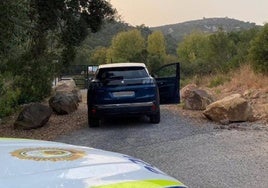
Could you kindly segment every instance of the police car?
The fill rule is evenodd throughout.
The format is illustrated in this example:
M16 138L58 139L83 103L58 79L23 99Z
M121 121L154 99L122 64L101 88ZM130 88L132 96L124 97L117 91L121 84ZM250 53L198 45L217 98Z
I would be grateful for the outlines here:
M105 151L87 147L77 146L55 142L22 139L4 138L0 138L0 161L1 165L0 178L0 187L3 188L87 188L183 188L187 187L177 180L167 175L155 167L139 159L127 155Z

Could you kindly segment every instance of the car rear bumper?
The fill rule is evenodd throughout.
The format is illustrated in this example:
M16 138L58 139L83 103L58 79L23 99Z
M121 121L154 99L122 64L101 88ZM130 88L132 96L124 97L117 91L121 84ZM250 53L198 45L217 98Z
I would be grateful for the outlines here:
M107 109L122 108L128 108L143 107L151 107L155 104L152 102L142 102L140 103L130 103L116 104L112 104L100 105L96 105L96 108L99 109Z
M119 117L128 116L147 115L149 115L157 113L159 110L159 104L157 104L154 102L140 102L138 103L129 103L115 104L95 105L94 108L93 106L89 112L90 116L102 118L109 117L121 116Z

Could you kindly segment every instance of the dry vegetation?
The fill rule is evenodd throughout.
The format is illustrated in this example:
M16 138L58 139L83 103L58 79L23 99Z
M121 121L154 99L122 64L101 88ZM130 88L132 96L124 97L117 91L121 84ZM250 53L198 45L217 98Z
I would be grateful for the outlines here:
M268 123L268 76L261 74L255 74L248 64L239 69L232 72L228 74L224 74L215 76L206 77L198 80L197 85L201 87L205 87L209 89L216 98L216 99L220 99L231 94L238 93L243 95L250 103L252 105L255 117L255 120L260 120L260 121Z
M222 94L227 94L235 92L238 93L245 94L243 93L247 91L251 91L253 92L254 90L263 91L264 93L268 93L268 76L267 76L260 74L255 74L250 67L250 66L247 65L242 67L237 71L233 72L228 75L230 81L224 83L224 84L217 87L215 89L222 91Z

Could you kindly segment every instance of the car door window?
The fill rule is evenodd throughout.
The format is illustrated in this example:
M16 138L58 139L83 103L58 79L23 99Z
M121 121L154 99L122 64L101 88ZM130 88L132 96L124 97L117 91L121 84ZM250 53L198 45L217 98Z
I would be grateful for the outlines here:
M180 102L180 95L179 91L180 87L180 64L178 63L174 63L172 64L164 65L153 74L156 80L158 86L160 98L160 103L163 104L176 104Z
M176 77L176 69L175 65L171 66L165 66L161 68L154 74L157 78L172 77Z

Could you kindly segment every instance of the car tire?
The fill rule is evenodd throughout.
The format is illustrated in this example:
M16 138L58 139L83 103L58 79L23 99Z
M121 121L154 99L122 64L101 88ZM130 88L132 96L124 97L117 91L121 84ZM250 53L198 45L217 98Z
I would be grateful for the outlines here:
M100 120L97 118L89 117L88 121L89 127L99 127L100 125Z
M150 122L154 124L156 124L160 123L160 112L159 110L156 114L152 115L150 115Z

